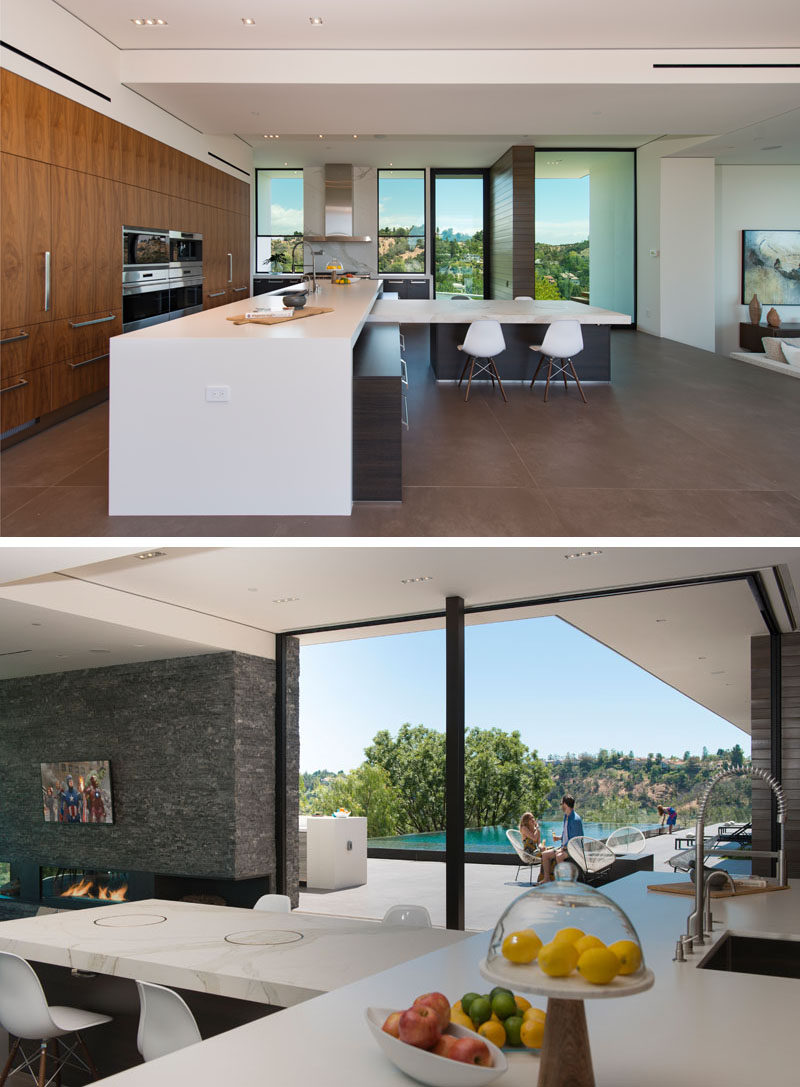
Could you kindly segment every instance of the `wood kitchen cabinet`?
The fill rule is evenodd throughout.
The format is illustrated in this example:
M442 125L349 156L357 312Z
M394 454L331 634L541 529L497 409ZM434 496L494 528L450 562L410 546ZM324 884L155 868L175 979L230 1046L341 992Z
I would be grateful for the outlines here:
M46 277L47 261L52 251L50 204L50 168L47 164L10 154L1 154L0 159L2 174L2 190L0 194L0 282L3 290L0 299L0 327L5 328L51 320L52 305L46 297Z
M121 176L121 140L122 126L108 117L60 95L52 94L50 110L51 124L51 161L54 165L109 179L119 180Z
M0 73L0 150L44 162L49 161L51 141L50 132L50 100L52 96L47 89L3 69Z
M0 434L42 415L50 410L50 384L51 380L50 367L45 367L0 379Z
M3 329L0 333L0 377L6 378L48 365L53 361L53 322L43 322L22 327Z
M102 308L118 307L121 299L121 226L117 184L107 179L59 167L52 167L51 192L53 243L52 272L53 317L57 319L94 312Z

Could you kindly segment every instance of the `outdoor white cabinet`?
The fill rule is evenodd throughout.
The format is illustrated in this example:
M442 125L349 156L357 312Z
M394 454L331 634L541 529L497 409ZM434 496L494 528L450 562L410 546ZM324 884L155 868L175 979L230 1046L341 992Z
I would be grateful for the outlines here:
M363 817L309 817L306 822L306 883L308 888L331 890L336 890L364 885L367 881L367 820Z

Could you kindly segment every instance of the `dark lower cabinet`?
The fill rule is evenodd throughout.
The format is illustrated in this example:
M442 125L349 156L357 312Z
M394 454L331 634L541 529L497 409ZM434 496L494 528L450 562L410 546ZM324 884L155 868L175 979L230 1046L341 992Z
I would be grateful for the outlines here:
M253 282L253 296L263 294L301 282L302 277L299 275L288 275L286 276L260 277L254 277Z
M397 293L400 299L429 299L431 280L427 279L394 278L390 276L382 276L383 291L390 293Z
M755 325L745 322L739 324L740 332L740 347L746 350L762 353L763 349L762 339L765 337L800 338L800 324L788 324L777 328L764 324Z
M402 432L404 403L401 370L400 335L398 325L366 324L353 348L353 499L357 501L402 501Z

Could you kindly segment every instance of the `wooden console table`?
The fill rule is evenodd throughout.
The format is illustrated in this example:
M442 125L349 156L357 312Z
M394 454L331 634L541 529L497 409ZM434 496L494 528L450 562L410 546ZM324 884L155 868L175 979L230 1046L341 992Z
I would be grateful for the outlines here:
M748 322L743 322L739 324L740 332L740 348L755 352L763 352L763 346L761 342L763 337L769 336L785 338L800 338L800 324L785 324L778 328L763 324L755 325Z

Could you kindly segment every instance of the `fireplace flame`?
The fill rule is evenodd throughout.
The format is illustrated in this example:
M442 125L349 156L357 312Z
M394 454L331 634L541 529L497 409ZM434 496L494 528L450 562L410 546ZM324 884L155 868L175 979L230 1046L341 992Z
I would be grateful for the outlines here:
M72 897L95 898L99 900L114 901L125 901L127 897L127 882L113 891L103 885L96 888L93 880L85 878L79 882L72 885L61 892L59 897Z

